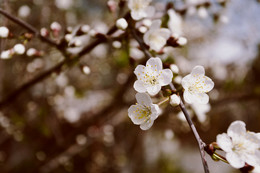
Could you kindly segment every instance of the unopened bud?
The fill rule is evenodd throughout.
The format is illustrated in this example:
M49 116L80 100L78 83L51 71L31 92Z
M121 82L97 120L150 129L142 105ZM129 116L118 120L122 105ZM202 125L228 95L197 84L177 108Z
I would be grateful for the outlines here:
M9 29L7 27L3 26L1 27L0 28L0 38L7 38L9 34Z
M116 23L117 28L124 30L128 27L128 23L127 22L124 18L121 18L117 20Z
M38 51L34 48L29 48L26 53L28 57L29 56L30 57L35 55L37 52Z
M7 51L2 51L0 57L2 59L8 59L12 57L12 51L10 50L5 50Z
M177 41L177 43L181 46L183 46L187 44L187 39L184 37L179 37Z
M170 66L170 70L171 69L173 73L178 74L179 73L179 69L177 65L173 64L171 64Z
M178 95L174 94L170 96L170 103L172 106L176 106L180 104L180 97Z
M49 33L47 29L45 28L41 28L40 33L40 35L44 37L48 36Z
M25 48L23 44L16 44L13 48L13 49L15 53L20 55L23 54L24 54L25 50Z

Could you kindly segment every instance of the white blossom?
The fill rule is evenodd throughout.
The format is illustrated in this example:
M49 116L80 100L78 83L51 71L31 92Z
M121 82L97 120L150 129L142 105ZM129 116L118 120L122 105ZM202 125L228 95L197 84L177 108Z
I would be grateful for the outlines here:
M0 57L2 59L8 59L12 57L12 51L10 50L4 50L6 51L2 51Z
M146 17L151 16L152 16L155 11L155 9L151 6L148 5L150 4L152 0L129 0L128 3L128 7L131 11L131 17L135 20L139 20Z
M195 113L198 119L201 123L205 122L207 117L206 114L206 113L210 111L211 107L210 104L206 103L208 104L200 104L195 103L191 104L191 106Z
M35 55L37 52L38 51L34 48L29 48L26 53L28 57L29 56L30 57Z
M180 15L176 13L173 9L168 10L167 12L169 16L168 27L174 35L178 36L178 37L183 34L182 29L183 31L182 26L182 19Z
M125 30L128 26L128 25L127 21L123 18L121 18L117 20L116 23L117 28L122 29L120 30Z
M140 93L147 92L151 95L155 95L161 90L161 86L165 86L169 84L172 80L173 76L172 71L169 69L164 69L163 71L162 63L161 59L157 57L155 58L151 58L147 61L146 66L142 65L138 65L135 70L134 72L136 75L138 80L134 82L134 87L137 92L142 92Z
M209 99L209 97L206 93L213 89L214 85L214 83L209 77L205 76L205 72L204 67L200 66L195 66L190 74L186 76L182 79L182 85L185 90L184 93L184 100L188 103L195 103L204 104L208 103Z
M179 96L175 94L174 94L170 96L170 103L172 106L176 106L180 104L180 100L181 101Z
M25 48L23 44L16 44L13 48L13 49L15 53L20 55L23 54L24 54L25 50Z
M186 45L188 41L187 40L185 37L180 37L177 39L177 43L182 46Z
M153 104L151 99L149 95L145 93L138 93L136 94L136 98L137 102L136 105L132 105L128 110L128 115L134 124L139 125L142 130L147 130L153 125L154 121L158 116L160 112L159 106L155 104Z
M179 69L177 65L175 64L171 64L170 66L170 70L171 69L173 73L178 74L179 73Z
M161 24L161 22L160 20L157 20L153 21L151 26L147 32L145 33L144 38L144 42L151 47L149 48L156 51L160 51L167 42L167 41L171 34L169 29L165 28L160 28Z
M18 11L18 16L21 17L25 18L29 16L31 12L31 10L29 6L25 5L24 5L20 7Z
M9 34L9 29L7 27L3 26L1 27L0 28L0 38L7 38Z
M245 124L244 122L240 121L239 121L232 122L227 131L227 133L224 133L217 135L217 143L222 150L226 152L226 158L230 165L235 168L240 168L244 167L246 163L252 166L257 166L260 162L260 139L255 136L255 135L251 133L246 131Z
M50 26L50 28L54 31L60 31L62 27L61 26L58 22L53 22Z

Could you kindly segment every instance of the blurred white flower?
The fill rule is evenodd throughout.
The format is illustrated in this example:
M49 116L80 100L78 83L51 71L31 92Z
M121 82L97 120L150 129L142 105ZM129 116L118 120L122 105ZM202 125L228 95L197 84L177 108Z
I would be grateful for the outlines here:
M40 33L40 35L44 37L48 36L49 33L47 29L45 28L41 28Z
M122 29L120 30L125 30L128 26L128 25L127 21L123 18L121 18L117 20L116 23L117 28Z
M142 130L147 130L152 126L154 121L158 116L160 112L159 106L155 104L153 104L151 99L149 95L145 93L138 93L136 94L136 98L137 102L136 105L132 105L128 110L128 115L134 124L139 125Z
M174 94L170 96L170 103L172 106L176 106L180 104L180 97L178 95Z
M7 38L9 34L9 29L7 27L3 26L1 27L0 28L0 38Z
M6 51L2 51L0 57L2 59L10 59L12 56L12 51L10 50L4 50Z
M162 62L160 58L156 57L157 58L151 58L147 61L146 66L142 65L138 65L136 68L134 72L137 77L138 80L134 82L134 87L137 92L141 92L142 93L147 91L150 95L155 95L161 90L161 86L165 86L169 84L172 80L173 76L172 71L169 69L162 69Z
M30 58L30 56L34 56L37 52L38 51L34 48L29 48L26 53L28 57L29 56Z
M85 67L84 65L82 69L84 73L84 74L88 75L89 73L90 75L91 71L89 67L85 65Z
M160 20L157 20L153 21L151 26L148 31L148 32L145 33L144 38L144 42L151 47L149 48L156 51L160 51L167 42L168 38L169 38L171 33L169 29L165 28L160 28L161 24L161 22Z
M186 76L182 79L182 85L185 90L184 93L184 100L188 103L192 104L193 103L204 104L208 103L209 99L209 97L206 93L213 89L214 85L214 83L209 77L205 76L205 72L204 67L200 66L195 66L190 74Z
M139 20L146 17L153 15L153 14L155 11L155 9L151 6L149 6L149 5L152 0L129 0L128 3L128 7L131 11L131 17L135 20Z
M186 45L188 41L187 40L185 37L180 37L177 39L177 43L181 46L182 46Z
M195 113L198 119L201 123L205 122L207 115L206 117L206 113L210 111L211 107L210 104L206 103L208 104L200 104L195 103L191 104L191 106Z
M54 31L60 31L62 27L61 26L58 22L53 22L50 26L50 28Z
M20 55L23 54L24 54L25 50L25 48L23 44L16 44L13 48L13 49L15 53Z
M122 47L122 45L120 41L113 41L112 45L113 47L118 49Z
M183 35L181 34L183 33L182 30L183 30L182 27L182 19L180 15L176 13L173 9L169 9L171 10L167 10L169 11L167 12L169 16L168 27L171 31L171 32L177 36Z
M65 9L65 10L69 8L73 5L73 0L55 0L55 5L58 7L56 8Z
M30 15L31 11L30 7L26 5L24 5L20 7L18 11L18 16L24 18L28 17Z
M233 167L238 169L244 167L246 163L252 166L256 166L259 165L260 161L260 141L255 135L251 133L246 131L245 124L244 122L240 121L239 121L232 122L227 131L227 135L226 133L224 133L217 135L217 143L221 149L225 151L226 153L226 158L230 165Z

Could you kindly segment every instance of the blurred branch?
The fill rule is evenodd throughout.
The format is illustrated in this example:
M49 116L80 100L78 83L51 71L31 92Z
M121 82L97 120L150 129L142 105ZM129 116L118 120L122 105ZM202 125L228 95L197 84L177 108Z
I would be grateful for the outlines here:
M46 37L40 35L40 34L36 28L35 28L31 25L8 13L2 9L0 7L0 14L4 15L6 17L15 23L21 26L34 34L36 34L34 35L42 40L42 41L47 43L52 46L58 47L59 45L57 43L50 39Z

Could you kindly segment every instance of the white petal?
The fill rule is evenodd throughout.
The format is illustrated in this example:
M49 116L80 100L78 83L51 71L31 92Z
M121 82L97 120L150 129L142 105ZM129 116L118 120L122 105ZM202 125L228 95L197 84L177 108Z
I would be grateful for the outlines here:
M232 147L233 147L231 139L226 133L222 133L222 134L217 135L216 140L217 143L220 148L226 152L230 152L232 151Z
M149 30L151 31L159 29L161 25L161 20L154 20L152 23L152 24Z
M187 75L183 78L182 79L181 83L184 89L187 90L191 85L191 81L192 77L189 73L189 75Z
M183 94L183 95L185 102L189 103L190 104L194 103L193 99L194 101L193 96L189 91L187 91L185 90Z
M153 6L149 6L145 9L146 17L153 17L155 13L155 8Z
M171 83L172 82L173 74L171 70L169 69L165 69L160 72L163 72L159 74L161 75L159 78L159 82L161 86L165 86Z
M153 31L149 31L151 30L148 31L144 34L143 39L146 45L150 45L150 35L151 35Z
M156 71L162 70L162 62L160 58L156 57L155 58L151 58L147 61L146 65L147 67L151 67L152 70L158 70Z
M204 67L202 66L195 66L192 71L191 74L194 75L204 75L205 73Z
M136 11L131 11L131 17L135 20L139 20L147 16L148 15L144 12L146 11L140 10Z
M154 121L150 119L144 123L140 125L140 128L143 130L147 130L153 125Z
M197 93L199 94L194 94L195 101L194 99L195 103L202 104L207 104L209 101L209 96L205 93Z
M245 125L246 126L244 122L242 121L236 121L232 123L231 123L227 131L227 133L231 138L235 138L240 136L246 133L246 129Z
M205 86L203 88L204 91L207 92L208 92L212 90L214 86L214 82L208 77L205 76L203 77Z
M145 83L139 80L136 80L134 84L134 89L138 92L142 93L146 92L146 88L144 84Z
M156 104L152 104L151 108L151 112L152 112L150 119L151 117L151 120L153 120L157 119L160 113L160 109L158 105Z
M145 93L137 93L136 96L137 103L141 104L142 105L149 106L149 108L152 104L152 101L149 95Z
M256 166L256 165L260 164L260 158L258 158L256 154L244 154L243 156L243 160L248 164L252 166Z
M140 106L136 105L132 105L128 110L128 115L130 119L131 119L134 124L139 125L145 122L146 118L145 116L142 117L137 115L137 111L136 110L141 108Z
M169 36L170 38L171 33L169 29L165 28L161 28L160 30L159 28L158 34L167 40L168 40Z
M150 41L150 45L149 43L150 49L157 51L158 53L163 47L165 45L167 40L166 39L159 35L157 35L156 38L155 38L151 40Z
M226 154L226 158L228 162L229 162L231 166L238 169L243 167L245 164L245 163L237 154L233 152L230 152Z
M139 65L135 68L134 73L137 77L139 79L143 77L144 75L144 73L143 73L145 70L145 66L143 65Z
M155 86L150 86L147 88L147 92L152 96L153 96L157 94L158 94L161 89L161 86L159 85L153 85Z

